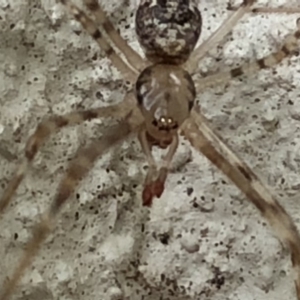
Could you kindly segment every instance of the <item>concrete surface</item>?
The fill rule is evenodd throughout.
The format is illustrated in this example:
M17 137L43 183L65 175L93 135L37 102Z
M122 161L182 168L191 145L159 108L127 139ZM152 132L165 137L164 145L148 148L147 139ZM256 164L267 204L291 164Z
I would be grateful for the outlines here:
M291 274L291 265L288 253L279 243L256 210L234 186L204 158L182 140L162 198L155 201L151 210L141 207L142 178L146 164L137 140L132 139L100 160L64 208L59 218L56 229L47 242L15 292L13 299L49 300L140 299L187 300L191 299L230 300L296 300ZM26 140L43 116L61 114L77 109L100 106L122 101L125 91L122 78L92 40L55 0L0 0L0 77L0 147L21 158ZM198 98L205 113L222 136L249 164L270 188L299 226L300 146L299 57L293 57L271 71L265 71L248 78L206 91ZM108 119L92 122L75 128L65 129L47 142L36 159L33 167L20 187L12 205L1 220L0 241L0 284L11 274L31 233L31 228L53 199L59 180L76 148L98 135L112 121ZM226 65L234 66L267 54L278 46L286 34L295 30L298 15L273 14L258 16L247 15L218 49L214 49L198 64L201 72L215 72ZM140 52L134 32L133 21L136 0L103 0L104 6L114 23L133 47ZM225 0L203 0L198 2L204 18L202 41L228 17ZM2 156L0 160L0 194L18 164L16 159L8 161ZM296 0L258 1L261 6L297 5Z

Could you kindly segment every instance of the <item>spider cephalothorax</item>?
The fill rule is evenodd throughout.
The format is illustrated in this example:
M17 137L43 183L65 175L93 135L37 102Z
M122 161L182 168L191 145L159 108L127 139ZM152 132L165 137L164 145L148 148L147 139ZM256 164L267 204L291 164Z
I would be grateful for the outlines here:
M169 138L170 135L176 134L177 130L188 117L192 108L196 94L194 83L189 73L179 66L166 64L156 64L146 68L140 75L136 83L136 95L139 107L146 121L145 123L148 133L156 139L165 138Z

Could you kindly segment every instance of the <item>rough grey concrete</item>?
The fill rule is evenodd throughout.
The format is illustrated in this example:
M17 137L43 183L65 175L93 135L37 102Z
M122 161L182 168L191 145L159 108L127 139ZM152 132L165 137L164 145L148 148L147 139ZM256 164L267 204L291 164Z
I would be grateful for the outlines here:
M178 152L162 198L155 201L150 211L141 207L142 177L146 163L136 140L130 140L119 149L113 151L100 160L61 213L56 229L15 292L14 299L58 299L71 300L148 299L272 300L276 299L295 300L296 296L291 278L291 266L289 256L274 236L256 210L235 187L204 158L183 141ZM0 146L18 157L22 156L25 142L43 116L54 114L61 114L76 109L106 105L122 100L125 92L121 77L91 39L55 0L0 0L0 83ZM199 96L202 109L222 136L257 173L299 224L300 150L299 57L294 57L274 69L215 89L209 89ZM12 205L1 220L0 241L0 284L11 274L31 233L31 228L52 200L59 180L76 148L98 134L111 120L99 121L65 130L48 141L35 161L34 166L19 189ZM234 66L267 54L281 43L285 34L295 30L297 15L267 15L261 16L246 16L219 49L212 50L199 65L201 72L215 72L226 65ZM133 28L133 12L137 1L102 0L113 22L133 47L139 51ZM202 0L200 6L204 19L202 40L221 24L228 14L225 0ZM8 161L0 156L0 194L14 170L18 160ZM272 5L296 5L296 0L258 1L262 6L266 1Z

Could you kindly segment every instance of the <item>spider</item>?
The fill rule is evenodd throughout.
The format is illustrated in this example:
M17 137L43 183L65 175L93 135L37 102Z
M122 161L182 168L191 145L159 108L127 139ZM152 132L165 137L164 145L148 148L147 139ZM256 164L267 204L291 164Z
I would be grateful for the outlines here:
M190 142L192 146L203 154L235 184L257 208L273 229L277 236L289 249L291 253L293 267L296 274L295 281L297 299L300 300L300 237L296 227L288 214L252 171L222 140L211 128L208 121L194 102L196 96L204 89L230 80L235 77L251 74L262 69L271 68L298 50L299 30L287 36L280 50L254 62L240 67L203 78L195 82L191 76L196 70L196 62L204 56L208 49L217 44L232 28L245 13L249 11L255 1L245 0L226 22L222 25L208 41L194 51L201 31L201 13L192 1L180 0L157 1L141 0L136 15L136 30L138 39L145 52L147 61L141 58L116 31L103 10L96 0L83 0L95 19L91 19L70 0L61 0L61 2L73 16L97 42L102 50L123 75L124 79L135 85L135 98L130 92L120 104L100 108L74 112L60 116L53 116L41 122L26 144L25 156L8 185L0 202L0 214L5 210L42 144L52 134L64 127L79 124L92 119L110 116L120 119L117 125L109 129L104 137L79 150L75 158L70 164L60 184L55 198L51 206L34 229L33 235L19 264L8 283L1 290L0 300L9 299L25 270L31 263L38 250L53 228L56 218L63 205L71 195L81 180L92 167L96 160L113 146L124 141L132 132L137 135L149 166L142 195L143 206L151 206L153 199L161 197L173 157L178 145L178 136L181 132ZM154 146L168 150L159 167L152 154L152 150ZM118 48L126 59L126 62L115 51L114 47ZM109 36L110 43L104 36Z

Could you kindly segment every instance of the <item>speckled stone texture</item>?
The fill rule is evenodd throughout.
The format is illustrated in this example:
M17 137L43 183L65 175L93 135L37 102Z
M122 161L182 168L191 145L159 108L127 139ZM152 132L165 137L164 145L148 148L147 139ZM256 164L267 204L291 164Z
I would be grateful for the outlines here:
M296 300L289 255L275 237L257 211L233 185L200 154L190 148L188 143L182 140L166 185L166 190L161 199L155 200L150 210L141 206L141 194L146 162L136 139L131 139L99 160L60 214L56 228L15 291L13 299L50 300L113 300L120 299L141 300L194 300L198 299L221 300ZM0 147L18 158L22 156L26 140L43 117L79 109L102 106L122 101L127 88L123 83L122 78L94 42L55 0L0 0ZM198 97L202 110L222 137L254 169L299 225L300 197L300 144L299 57L293 57L274 69L206 91ZM106 118L72 128L65 129L47 142L36 159L33 167L20 187L12 204L0 221L0 285L11 274L31 234L32 226L51 203L60 179L77 147L98 136L114 121ZM256 16L246 15L219 47L211 51L199 64L199 72L214 73L228 65L232 67L265 55L280 45L285 35L296 28L297 15L272 15ZM137 0L102 0L101 2L115 25L133 48L140 52L134 31L134 14ZM229 16L226 0L203 0L198 2L204 20L201 42ZM0 194L12 175L18 159L7 160L0 155ZM296 0L258 1L261 6L296 5Z

